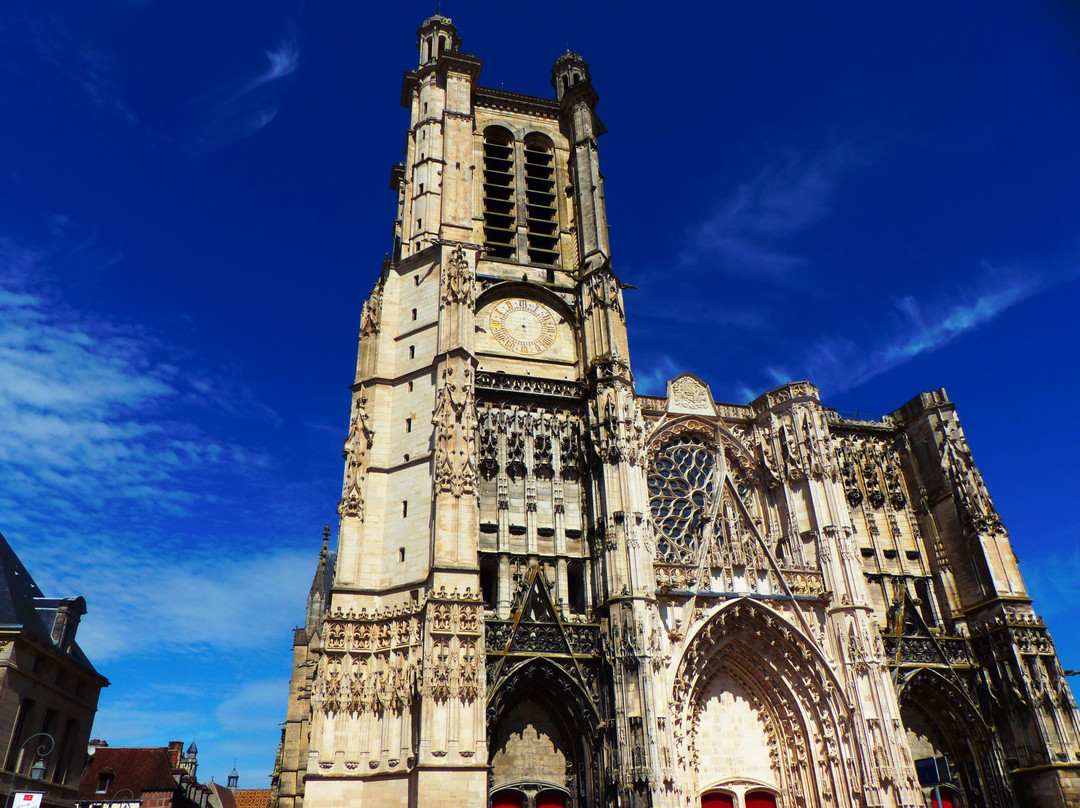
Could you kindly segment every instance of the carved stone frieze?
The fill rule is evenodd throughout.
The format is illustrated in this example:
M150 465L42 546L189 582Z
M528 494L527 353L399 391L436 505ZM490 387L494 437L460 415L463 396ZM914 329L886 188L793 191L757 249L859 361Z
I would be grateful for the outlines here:
M479 372L476 375L476 386L483 389L509 392L533 394L564 398L580 399L584 393L584 388L577 383L501 373Z
M311 694L312 710L327 714L400 713L409 707L415 697L417 687L416 674L421 639L420 610L418 606L373 611L343 612L339 609L327 615L322 636L326 638Z
M643 395L637 395L637 400L640 408L644 411L666 411L667 399L662 397L647 396Z
M965 667L973 664L966 639L962 637L898 637L891 635L883 635L882 639L885 657L890 665L922 665L933 664Z
M455 699L470 704L478 698L482 684L481 674L484 668L483 650L480 635L483 628L482 604L478 595L468 588L463 592L441 588L427 599L427 627L432 642L424 656L424 669L421 692L439 702Z
M594 656L599 653L599 626L592 624L564 623L560 626L554 623L531 622L515 635L513 621L497 620L487 620L485 638L488 656L507 653L516 654L566 654L567 642L574 655ZM513 645L508 646L512 637Z
M995 656L1010 655L1013 649L1022 654L1051 655L1055 654L1053 642L1042 618L1032 613L1018 612L1006 612L1004 616L996 616L973 625L973 639L979 641L990 638Z
M794 595L821 597L825 592L825 587L823 575L820 571L783 569L780 574Z
M482 608L480 596L467 587L463 593L456 589L449 592L442 586L438 591L431 594L428 599L428 607L430 619L428 627L433 634L479 634L481 630Z

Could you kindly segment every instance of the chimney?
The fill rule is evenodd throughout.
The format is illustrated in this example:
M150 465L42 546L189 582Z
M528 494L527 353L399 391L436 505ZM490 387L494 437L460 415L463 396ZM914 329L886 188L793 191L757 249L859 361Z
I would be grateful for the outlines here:
M180 768L180 762L183 751L183 741L170 741L168 744L168 754L170 762L170 766L174 769Z
M86 614L87 609L85 599L80 597L62 599L57 605L51 633L51 639L61 650L68 652L73 642L82 615Z

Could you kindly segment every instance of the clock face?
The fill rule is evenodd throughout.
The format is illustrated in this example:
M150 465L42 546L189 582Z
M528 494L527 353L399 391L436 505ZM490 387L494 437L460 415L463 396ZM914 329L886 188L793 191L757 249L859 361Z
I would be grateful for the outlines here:
M557 334L557 324L553 312L543 305L535 301L521 298L508 298L495 305L490 314L491 333L502 346L515 353L532 356L541 354L552 346Z

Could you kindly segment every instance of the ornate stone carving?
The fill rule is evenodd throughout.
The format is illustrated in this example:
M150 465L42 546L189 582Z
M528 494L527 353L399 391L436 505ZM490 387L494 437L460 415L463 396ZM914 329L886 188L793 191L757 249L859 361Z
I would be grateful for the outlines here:
M739 602L714 614L691 639L675 672L672 715L677 764L699 769L708 750L699 745L705 742L701 725L714 678L722 676L735 684L756 716L767 739L769 759L778 781L783 784L781 795L783 804L802 805L806 794L824 797L826 793L865 793L858 768L846 766L841 762L857 758L849 728L851 718L833 674L805 637L767 607L751 602Z
M865 503L871 509L878 510L887 506L895 510L905 508L908 498L900 466L899 455L894 441L866 435L839 439L834 444L835 460L848 503L854 509Z
M375 285L369 298L364 304L361 316L361 327L360 334L361 338L379 333L382 307L383 284L381 278Z
M785 406L775 410L764 410L758 422L758 446L768 475L777 480L782 476L788 481L795 483L805 479L839 478L839 472L829 452L829 437L826 421L819 407L800 400L788 405L784 399Z
M891 635L883 635L882 640L885 656L892 664L911 665L920 665L946 662L952 665L967 666L972 663L966 640L961 637L898 637Z
M475 302L475 273L462 247L455 246L443 268L442 301L443 305L459 304L471 310Z
M442 383L438 392L432 422L436 426L435 445L435 476L438 490L443 493L449 493L456 497L475 494L478 472L474 452L476 425L472 371L468 366L461 366L456 379L454 366L445 366L442 373Z
M645 457L644 438L645 432L644 421L635 401L625 388L617 384L609 384L602 387L596 401L590 401L590 411L592 446L596 456L602 463L612 465L624 460L635 466Z
M577 399L582 397L585 389L577 383L499 373L479 372L476 376L476 385L480 388L510 392L516 392L542 395L563 398L570 398Z
M981 474L975 466L965 438L957 423L953 421L946 421L944 428L942 447L942 467L952 485L962 520L967 528L977 534L1004 535L1006 531L983 481Z
M343 456L346 462L342 497L338 506L338 512L341 516L362 519L364 506L363 493L364 478L368 460L368 454L373 442L373 431L366 426L366 398L359 398L354 403L353 414L348 435L345 442Z
M327 640L316 674L311 697L313 710L329 714L343 713L357 715L367 712L400 714L412 703L416 690L416 672L421 641L419 607L400 606L396 608L375 611L343 612L339 609L327 615L323 633Z
M480 691L480 674L484 665L478 637L483 627L481 610L482 604L478 595L468 588L462 593L458 590L448 591L443 587L428 598L429 629L432 639L431 647L425 657L423 692L440 702L455 698L467 704L475 701Z
M707 386L692 376L688 375L683 375L670 382L667 411L674 412L715 416L715 409Z
M625 315L621 304L619 283L611 269L608 262L583 278L583 313L587 315L597 308L607 311L613 311L617 313L621 320L625 320Z
M805 399L820 400L818 388L813 384L804 381L786 384L762 395L752 403L751 407L755 413L760 414L769 410L796 400Z

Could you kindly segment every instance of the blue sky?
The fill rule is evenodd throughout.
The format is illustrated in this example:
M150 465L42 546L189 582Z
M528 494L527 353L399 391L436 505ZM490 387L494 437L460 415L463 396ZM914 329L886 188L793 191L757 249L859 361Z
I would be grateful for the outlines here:
M400 159L408 116L399 106L401 74L416 63L413 31L436 4L303 3L298 0L99 0L93 3L9 0L0 7L0 454L0 528L49 595L86 595L83 644L113 684L103 695L94 734L116 745L199 739L202 776L223 779L237 757L243 787L267 785L285 704L292 626L300 621L325 523L334 519L361 305L389 248L395 196L387 188L390 165ZM743 402L786 380L811 378L831 407L876 417L939 385L948 388L1066 667L1080 668L1079 532L1072 512L1080 451L1075 322L1080 305L1080 15L1070 3L1040 0L807 4L774 0L751 4L443 3L470 51L485 59L481 84L546 96L553 60L569 46L589 60L608 132L601 142L616 269L637 291L627 292L633 363L642 392L662 392L662 380L689 370L708 380L717 399Z

